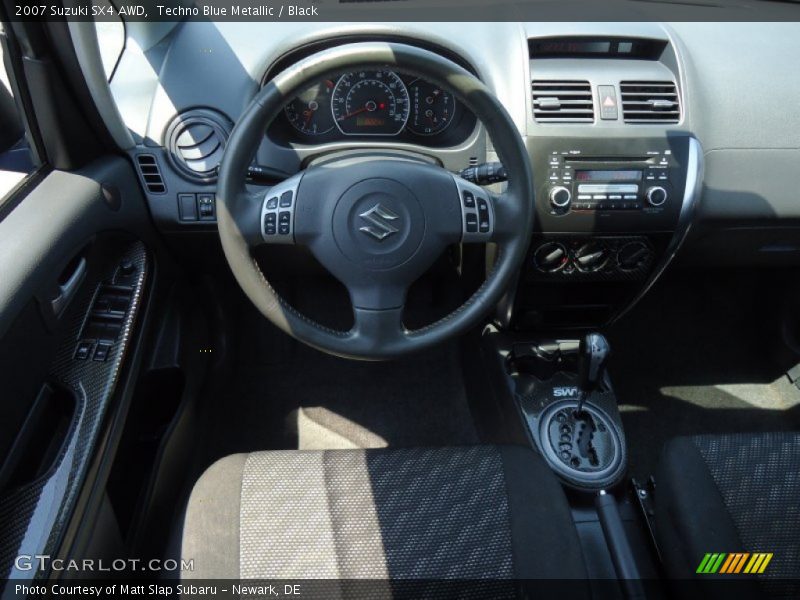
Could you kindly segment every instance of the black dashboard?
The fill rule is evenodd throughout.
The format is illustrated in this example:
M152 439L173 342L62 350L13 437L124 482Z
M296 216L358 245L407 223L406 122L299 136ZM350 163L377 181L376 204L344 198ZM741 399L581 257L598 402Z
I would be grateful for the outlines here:
M274 122L268 131L269 138L278 143L312 145L342 141L370 141L383 140L437 147L445 147L461 143L472 133L476 125L476 118L450 92L421 78L387 70L367 70L343 73L335 77L322 80L309 87L285 106L282 116Z

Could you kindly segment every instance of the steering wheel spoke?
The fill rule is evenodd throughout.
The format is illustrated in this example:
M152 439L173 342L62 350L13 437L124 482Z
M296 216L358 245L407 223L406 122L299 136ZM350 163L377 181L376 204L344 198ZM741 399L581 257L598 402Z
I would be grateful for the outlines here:
M377 354L403 342L407 336L407 332L402 323L404 307L377 310L354 307L354 325L351 332L353 344L364 351Z
M494 219L491 241L498 243L507 243L511 238L520 238L520 219L523 219L519 206L519 200L506 192L498 195L489 194L491 208L492 208Z
M260 219L261 243L287 245L295 244L295 232L297 199L299 185L304 173L299 173L267 190L261 204Z

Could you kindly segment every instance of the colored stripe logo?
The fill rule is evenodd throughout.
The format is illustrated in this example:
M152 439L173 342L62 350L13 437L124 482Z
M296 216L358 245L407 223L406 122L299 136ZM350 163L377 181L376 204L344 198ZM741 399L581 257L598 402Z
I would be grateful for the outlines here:
M696 570L697 574L760 574L764 572L773 557L773 553L706 553Z

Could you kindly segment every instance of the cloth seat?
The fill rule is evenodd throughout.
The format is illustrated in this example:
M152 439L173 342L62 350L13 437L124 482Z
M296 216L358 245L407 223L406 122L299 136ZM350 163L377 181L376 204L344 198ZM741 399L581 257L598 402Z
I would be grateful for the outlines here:
M705 593L721 592L718 580L735 578L737 593L747 597L800 598L800 433L744 433L676 438L666 445L656 477L656 532L661 555L669 576L675 579L694 580L694 588L705 588ZM696 573L706 553L725 553L718 572L732 553L749 553L739 574ZM754 553L772 553L764 574L742 575Z
M196 483L187 506L182 537L182 558L194 560L194 571L182 574L186 579L317 579L466 580L579 579L587 577L578 537L563 489L539 455L526 448L514 446L468 446L464 447L305 451L274 451L232 455L213 463Z

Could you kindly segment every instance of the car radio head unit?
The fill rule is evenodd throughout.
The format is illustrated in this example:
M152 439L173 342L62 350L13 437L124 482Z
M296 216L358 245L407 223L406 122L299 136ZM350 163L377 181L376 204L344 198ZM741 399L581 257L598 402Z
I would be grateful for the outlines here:
M587 155L579 153L553 151L550 161L549 178L551 188L548 196L555 214L568 210L635 210L662 207L670 197L670 181L669 172L671 153L643 156L608 157Z
M635 232L644 229L668 230L675 224L680 207L685 179L685 156L689 140L682 136L672 138L654 139L564 140L553 139L546 154L533 157L534 167L546 173L546 180L537 198L537 213L546 224L549 231L589 231L593 229Z

